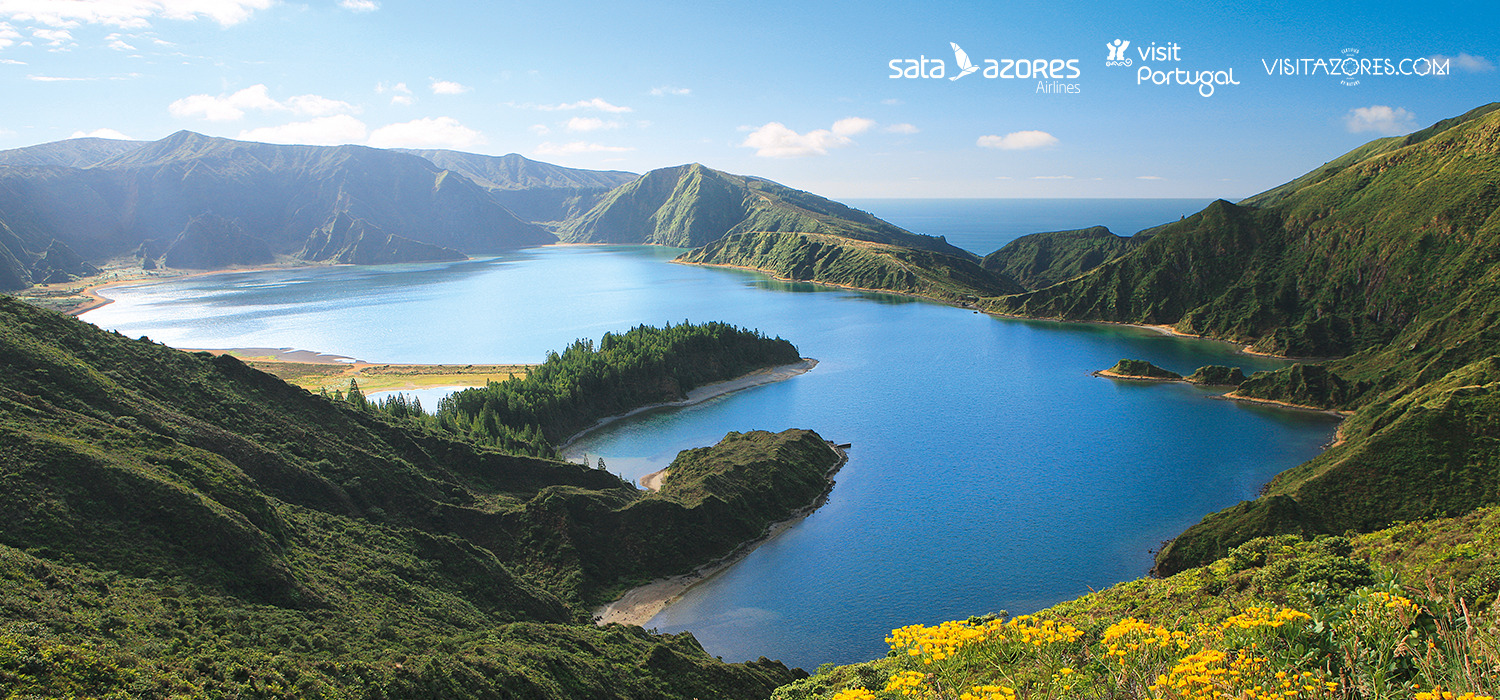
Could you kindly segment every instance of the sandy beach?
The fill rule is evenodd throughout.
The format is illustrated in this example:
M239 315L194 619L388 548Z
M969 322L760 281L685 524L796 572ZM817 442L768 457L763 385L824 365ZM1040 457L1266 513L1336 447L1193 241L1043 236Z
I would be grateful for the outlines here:
M664 407L682 407L696 404L737 391L785 380L807 372L818 364L817 360L810 358L802 358L801 362L756 370L732 379L698 387L688 392L687 397L681 401L649 405L615 416L604 418L570 437L557 451L564 460L572 460L582 456L582 452L572 449L579 440L600 427L630 416Z
M832 477L847 463L847 452L829 443L830 448L839 451L840 459L828 472L828 489L812 504L796 512L788 519L771 524L762 536L744 544L720 560L703 566L689 573L661 579L630 590L620 598L595 610L595 623L601 625L617 623L628 625L644 626L663 609L686 593L689 589L723 571L747 556L758 547L806 517L824 504L833 486ZM665 474L664 470L654 474Z

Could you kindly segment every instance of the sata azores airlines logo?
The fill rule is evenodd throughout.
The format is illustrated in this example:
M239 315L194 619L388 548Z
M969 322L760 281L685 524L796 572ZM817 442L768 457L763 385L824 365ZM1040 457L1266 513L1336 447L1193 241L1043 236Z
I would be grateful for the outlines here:
M914 59L892 59L887 63L891 72L887 77L893 79L946 79L954 81L982 70L982 76L987 79L1031 79L1040 80L1077 79L1081 74L1077 59L1020 58L1016 59L984 59L976 63L957 43L950 42L957 74L949 76L947 62L941 58L928 58L924 54Z
M951 42L950 43L955 55L955 61L961 72L957 75L950 78L950 81L955 81L961 78L977 71L978 69L966 53L962 50L958 44Z

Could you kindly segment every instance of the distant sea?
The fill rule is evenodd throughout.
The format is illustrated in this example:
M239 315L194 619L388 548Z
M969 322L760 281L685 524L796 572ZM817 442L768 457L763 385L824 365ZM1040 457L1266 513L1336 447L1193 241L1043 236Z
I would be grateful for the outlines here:
M1214 200L1210 199L848 199L843 202L916 233L946 237L949 243L982 256L997 250L1015 238L1036 232L1081 229L1101 224L1117 235L1130 236L1141 230L1180 219L1198 212Z

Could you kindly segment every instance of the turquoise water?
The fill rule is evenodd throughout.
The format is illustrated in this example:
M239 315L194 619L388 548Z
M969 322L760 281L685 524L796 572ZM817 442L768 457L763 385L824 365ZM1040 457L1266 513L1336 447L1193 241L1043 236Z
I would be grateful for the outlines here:
M1336 428L1327 416L1225 402L1196 387L1112 381L1088 375L1124 357L1142 358L1184 373L1208 363L1234 364L1251 371L1281 364L1240 354L1229 345L1171 337L1130 327L1004 320L907 298L777 282L756 273L666 264L676 251L650 248L550 247L455 264L320 268L219 274L105 292L117 301L83 316L99 326L181 347L294 347L384 362L534 362L570 341L646 323L723 320L788 338L822 364L805 375L685 408L658 411L613 424L591 436L583 447L631 479L663 467L679 449L713 443L729 430L807 428L854 447L826 506L695 590L648 624L663 631L692 630L709 651L731 661L766 656L807 668L881 656L889 629L1001 610L1019 614L1145 573L1150 550L1209 512L1249 497L1274 474L1314 456Z

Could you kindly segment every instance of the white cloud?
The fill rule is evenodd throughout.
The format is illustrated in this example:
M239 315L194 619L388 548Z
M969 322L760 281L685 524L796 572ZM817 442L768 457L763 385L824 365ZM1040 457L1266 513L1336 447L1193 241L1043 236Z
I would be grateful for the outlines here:
M227 95L212 96L206 94L194 95L174 101L168 107L170 113L177 118L199 117L212 121L233 121L242 118L247 110L255 110L267 112L288 112L308 116L323 116L344 112L358 112L357 108L346 102L309 94L291 97L282 103L270 97L265 84L258 84Z
M651 89L649 94L655 96L675 95L676 96L685 96L691 94L691 89L687 88L681 88L669 86L662 86Z
M539 135L545 135L550 133L551 129L545 125L541 124L535 124L528 128L531 131Z
M237 137L242 140L283 144L328 145L339 145L364 141L368 129L364 123L346 113L332 116L320 117L305 121L241 131Z
M1478 73L1494 71L1496 67L1489 59L1481 56L1475 56L1462 52L1455 56L1435 55L1428 58L1435 62L1446 60L1450 62L1450 66L1472 73Z
M0 64L11 65L28 65L27 63L22 61L11 59L0 59Z
M389 104L401 106L409 106L415 103L415 99L411 90L404 82L399 82L388 86L385 82L377 83L376 90L377 94L393 93Z
M565 126L566 130L576 132L583 132L594 131L604 129L615 129L620 127L621 123L617 121L607 121L593 117L574 117L569 119Z
M381 148L447 148L462 149L486 143L486 140L480 132L465 127L452 117L420 118L409 122L391 124L377 129L369 135L368 145Z
M1138 176L1134 179L1145 180L1164 180L1165 178L1160 176L1148 175L1141 175L1143 176Z
M120 51L136 51L136 47L126 42L120 33L112 33L105 37L106 44L108 48Z
M22 35L18 32L8 23L0 22L0 50L15 44L17 40L22 38Z
M1353 108L1345 117L1345 125L1348 133L1372 132L1387 136L1408 133L1416 128L1415 114L1403 108L1394 108L1382 105L1373 105L1368 107Z
M442 81L433 79L431 83L430 88L434 94L449 95L461 94L470 91L471 88L456 82L448 81Z
M1044 176L1038 175L1040 176L1033 176L1029 179L1040 180L1071 180L1075 178L1070 175L1048 175Z
M740 131L751 131L740 145L744 147L755 148L757 157L790 158L826 155L830 149L844 147L854 143L849 137L873 128L876 124L873 120L856 117L849 117L835 122L830 129L818 129L800 134L778 122L771 122L759 127L740 127Z
M891 124L883 129L886 133L907 134L915 134L920 132L920 129L909 123Z
M564 144L554 144L550 142L545 142L537 146L533 152L540 155L563 155L590 152L626 152L634 150L633 148L612 146L581 141L576 141Z
M138 29L150 26L150 20L157 17L175 20L194 20L204 16L226 27L246 20L256 11L271 7L273 0L0 0L0 15L18 21L39 23L47 26L69 28L85 24L102 24L125 28Z
M73 38L70 31L63 29L45 29L37 28L32 30L32 36L37 39L43 42L48 46L56 48L73 43Z
M41 82L68 82L91 81L96 80L96 78L88 77L70 77L56 76L34 75L28 75L27 79L32 81Z
M379 9L380 5L376 0L339 0L339 5L341 8L356 12L371 12Z
M634 111L630 107L614 105L598 97L592 99L554 105L535 105L535 109L546 111L573 110L578 109L593 109L613 113L621 113Z
M316 117L348 112L358 112L359 110L349 103L316 95L309 94L307 95L293 96L286 101L285 107L296 114Z
M101 128L90 132L76 131L68 138L98 138L120 140L133 140L132 138L116 130L107 128Z
M1035 130L1027 130L1009 133L1004 136L985 135L978 138L977 143L980 147L1008 150L1026 150L1047 147L1058 143L1058 138L1046 132Z
M897 106L905 104L904 101L898 98L889 98L881 100L881 104L888 106Z
M875 121L870 119L855 117L849 117L834 122L831 130L834 134L847 137L864 132L872 128L876 125Z

